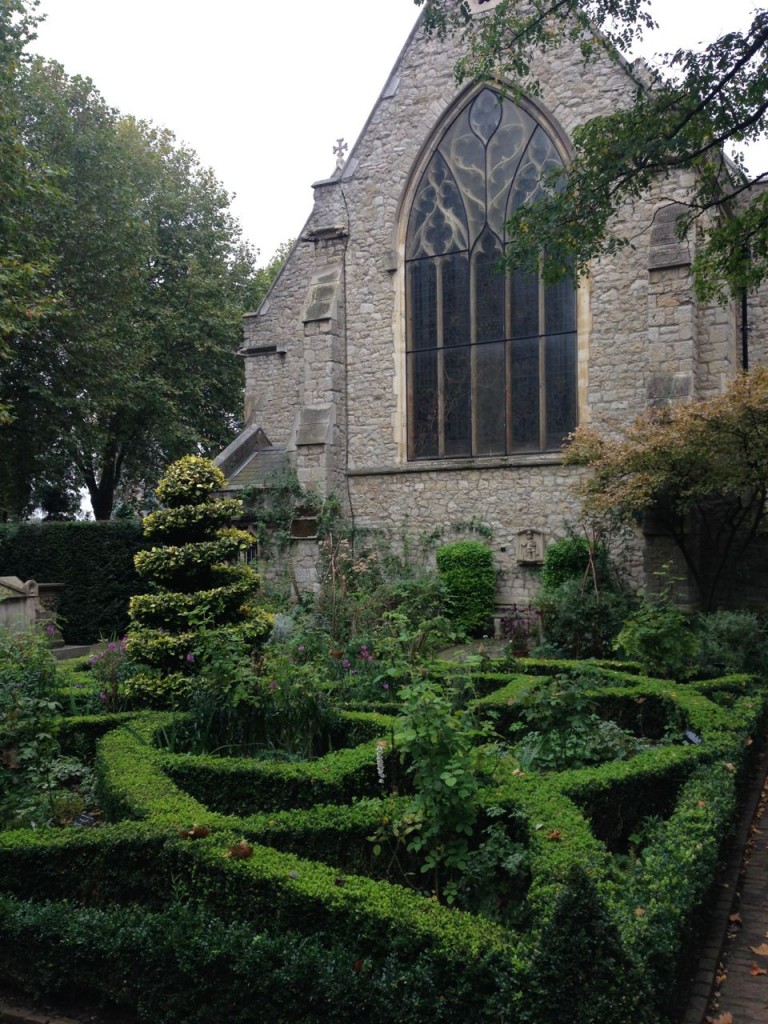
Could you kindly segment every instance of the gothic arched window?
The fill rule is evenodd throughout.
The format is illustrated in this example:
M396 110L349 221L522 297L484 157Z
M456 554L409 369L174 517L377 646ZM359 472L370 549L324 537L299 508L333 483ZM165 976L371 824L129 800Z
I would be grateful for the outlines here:
M486 87L450 122L418 183L407 226L406 251L408 402L408 458L412 459L488 456L558 449L577 421L576 293L571 281L546 286L536 275L516 271L505 275L496 268L507 238L505 225L514 210L537 196L542 175L563 163L551 136L525 110Z

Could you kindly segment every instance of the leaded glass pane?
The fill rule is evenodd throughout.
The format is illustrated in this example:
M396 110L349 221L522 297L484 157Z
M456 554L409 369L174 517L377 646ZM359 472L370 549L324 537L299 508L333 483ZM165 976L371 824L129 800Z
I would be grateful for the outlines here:
M434 155L422 177L411 212L407 236L407 259L426 256L432 256L468 248L468 232L462 190L457 184L446 162L439 152Z
M512 339L539 336L539 276L517 270L510 275L511 314L511 324L510 335Z
M456 116L443 135L418 185L406 236L408 336L409 458L435 458L555 449L577 422L575 287L569 279L543 288L538 275L515 272L505 276L497 269L506 236L506 223L516 208L534 200L541 192L543 176L562 165L555 143L528 113L486 87Z
M474 284L474 297L475 341L479 343L489 341L505 339L505 279L498 267L498 262L501 256L501 248L494 236L488 231L483 237L472 261Z
M471 337L470 318L468 257L463 254L456 254L443 259L441 268L442 278L442 306L443 346L467 345Z
M410 399L410 449L412 459L436 457L439 453L438 435L439 429L438 352L434 350L430 351L410 353L408 359L408 383Z
M511 342L511 430L513 451L534 451L540 449L540 425L539 340L535 338Z
M447 457L472 454L471 445L471 350L469 345L445 350L442 354L444 373L444 453Z
M489 226L500 238L504 238L504 224L508 218L507 207L510 185L514 180L520 163L536 126L535 122L520 108L506 101L503 105L503 116L501 126L490 141L487 156L487 218Z
M435 262L430 260L420 260L408 265L408 299L410 318L410 327L408 345L410 349L434 348L437 344L437 267Z
M465 110L447 131L439 147L439 153L449 167L463 198L466 228L466 245L456 245L455 249L470 248L484 228L486 217L486 197L485 148L481 140L470 127L469 112Z
M491 90L486 88L480 92L470 106L469 117L470 126L486 147L500 125L502 117L502 104L499 96Z
M576 368L576 335L572 333L547 338L545 344L546 437L546 448L552 450L560 448L566 435L575 428L577 417Z
M505 342L476 345L474 350L475 366L475 380L474 403L476 426L476 455L504 454L506 448L505 379Z
M573 281L569 278L564 278L560 281L545 288L545 330L547 334L575 331L576 327L576 312L575 293Z

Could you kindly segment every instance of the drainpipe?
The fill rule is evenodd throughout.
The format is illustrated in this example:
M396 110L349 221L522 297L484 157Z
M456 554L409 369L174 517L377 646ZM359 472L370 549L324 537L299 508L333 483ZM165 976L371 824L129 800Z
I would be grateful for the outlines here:
M742 368L745 372L749 370L749 322L748 297L747 290L745 287L742 292L741 301L741 341L742 351L741 360Z

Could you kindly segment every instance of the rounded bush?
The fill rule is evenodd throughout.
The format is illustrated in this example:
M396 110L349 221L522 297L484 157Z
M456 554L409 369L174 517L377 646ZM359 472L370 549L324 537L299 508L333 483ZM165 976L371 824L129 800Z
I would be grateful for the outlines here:
M224 488L226 481L223 472L208 459L191 455L182 458L168 467L156 490L158 499L170 509L184 505L196 505L208 501L212 492Z

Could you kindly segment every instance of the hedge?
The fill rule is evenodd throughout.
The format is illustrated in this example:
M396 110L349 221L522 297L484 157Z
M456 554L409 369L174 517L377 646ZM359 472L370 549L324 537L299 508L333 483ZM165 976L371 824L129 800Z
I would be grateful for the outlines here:
M484 1024L658 1024L672 1018L675 970L699 932L699 910L716 880L719 858L733 818L739 785L760 744L746 742L764 726L767 691L748 676L681 685L608 670L592 691L595 701L624 714L651 704L697 732L702 742L662 746L625 761L543 776L519 773L511 759L481 802L518 811L530 857L530 882L525 900L530 928L521 932L441 905L401 885L379 881L382 869L364 850L382 814L397 814L398 797L349 800L350 793L380 793L374 767L375 738L389 736L391 720L381 715L347 715L351 746L308 764L267 764L232 758L196 758L155 747L154 737L174 721L167 712L113 717L110 731L96 742L104 808L123 821L96 829L0 833L0 977L44 994L63 991L74 976L92 993L136 1008L142 1020L196 1022L204 1019L297 1021L474 1020ZM499 675L497 689L475 703L482 713L514 712L508 701L538 681L517 673ZM658 816L632 871L621 872L611 850L621 848L629 830ZM91 717L81 722L92 743L98 731ZM63 727L69 741L78 734L76 720Z
M66 642L72 644L93 644L101 639L124 635L128 622L128 602L141 588L133 563L134 554L145 546L139 522L117 520L12 524L0 526L0 564L4 575L14 575L24 580L33 579L40 583L60 583L64 585L58 610L60 628Z

